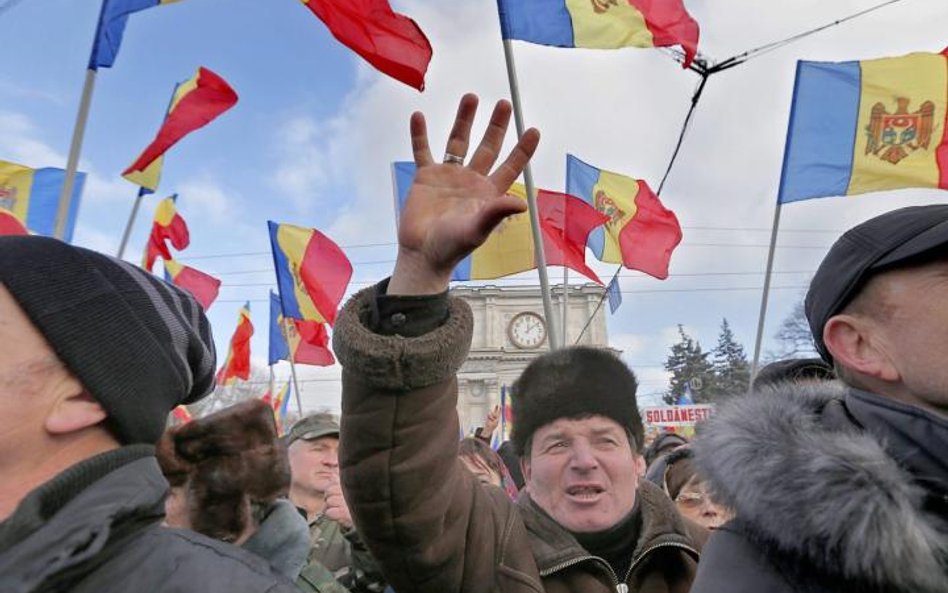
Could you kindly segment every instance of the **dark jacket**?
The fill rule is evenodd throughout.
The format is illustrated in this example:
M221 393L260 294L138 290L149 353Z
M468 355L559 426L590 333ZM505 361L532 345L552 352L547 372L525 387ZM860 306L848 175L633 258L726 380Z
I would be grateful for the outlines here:
M150 446L136 445L99 455L70 468L28 495L9 518L0 525L0 588L5 593L68 591L73 593L176 592L194 591L230 593L247 592L292 592L292 584L271 572L266 560L241 549L190 531L161 527L168 488Z
M700 469L721 501L735 510L738 518L713 534L705 548L693 593L830 592L945 593L948 589L948 538L946 504L948 500L948 421L877 395L856 391L834 382L821 384L786 384L732 401L720 408L700 432L694 446Z
M340 449L341 477L358 530L380 563L395 591L418 593L472 592L476 591L604 593L617 590L617 580L607 563L590 555L562 527L541 513L513 502L500 488L480 485L457 459L458 439L456 372L466 356L470 343L473 323L471 311L463 301L450 299L448 318L439 328L414 338L381 335L369 329L376 291L373 287L356 295L341 312L334 330L334 348L343 366L343 416ZM696 569L697 553L672 503L650 484L643 484L638 493L642 529L634 550L628 550L634 564L628 580L633 591L686 593Z

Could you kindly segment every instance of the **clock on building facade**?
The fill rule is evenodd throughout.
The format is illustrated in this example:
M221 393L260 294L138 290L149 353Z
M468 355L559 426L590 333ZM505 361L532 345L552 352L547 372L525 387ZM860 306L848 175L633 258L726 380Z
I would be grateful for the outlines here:
M522 349L534 349L539 347L545 342L547 334L546 326L542 317L535 313L531 312L522 312L513 317L508 326L508 336L513 345Z

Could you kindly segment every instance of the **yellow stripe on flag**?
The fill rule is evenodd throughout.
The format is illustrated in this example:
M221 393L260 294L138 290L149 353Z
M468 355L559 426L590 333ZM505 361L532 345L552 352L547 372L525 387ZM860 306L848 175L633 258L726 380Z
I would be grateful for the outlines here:
M637 180L626 176L602 170L599 178L592 191L594 206L598 211L610 216L610 221L605 224L604 246L601 261L618 264L623 262L622 254L619 242L619 236L622 229L637 213L635 201L639 188Z
M535 268L535 260L529 214L525 212L507 218L493 231L483 245L473 253L471 264L471 279L493 279ZM508 190L508 194L516 196L526 201L526 191L522 184L516 183Z
M936 149L944 136L945 117L948 100L945 90L948 86L948 63L943 55L917 53L897 58L886 58L861 62L862 92L860 102L852 171L847 195L909 187L938 187L939 177Z
M567 11L571 14L574 36L574 46L583 48L612 49L624 47L654 47L653 35L647 28L644 17L628 0L619 0L615 3L608 0L566 0Z

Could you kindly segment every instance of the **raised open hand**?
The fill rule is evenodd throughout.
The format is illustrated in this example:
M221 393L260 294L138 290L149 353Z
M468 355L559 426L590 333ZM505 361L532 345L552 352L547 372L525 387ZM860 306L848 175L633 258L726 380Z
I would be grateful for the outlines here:
M430 151L424 116L418 112L412 114L410 126L417 173L400 219L398 236L399 248L398 258L388 289L388 294L434 294L447 289L451 273L456 264L484 242L492 231L505 217L525 211L526 205L521 199L505 195L508 189L521 173L536 149L540 133L532 128L525 132L504 162L491 173L500 152L511 114L510 102L498 101L482 140L466 166L463 162L468 150L471 127L477 110L478 98L468 93L460 101L456 118L447 143L444 163L436 164Z
M492 437L493 433L497 428L500 422L501 409L499 405L495 405L489 412L484 423L481 434L489 440Z

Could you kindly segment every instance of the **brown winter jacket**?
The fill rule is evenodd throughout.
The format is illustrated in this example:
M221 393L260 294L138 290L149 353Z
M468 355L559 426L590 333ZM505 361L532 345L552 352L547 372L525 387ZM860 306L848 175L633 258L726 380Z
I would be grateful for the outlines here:
M468 353L473 323L469 307L459 299L450 299L449 317L442 326L417 338L378 335L366 327L376 294L374 286L355 295L337 318L333 347L343 367L343 410L340 452L341 478L355 523L395 591L400 593L505 592L564 592L604 593L624 590L606 563L585 551L568 532L526 500L514 505L500 488L481 486L458 461L457 384L455 374ZM697 550L673 504L656 487L643 481L637 494L643 521L628 582L630 591L687 593L696 571Z

